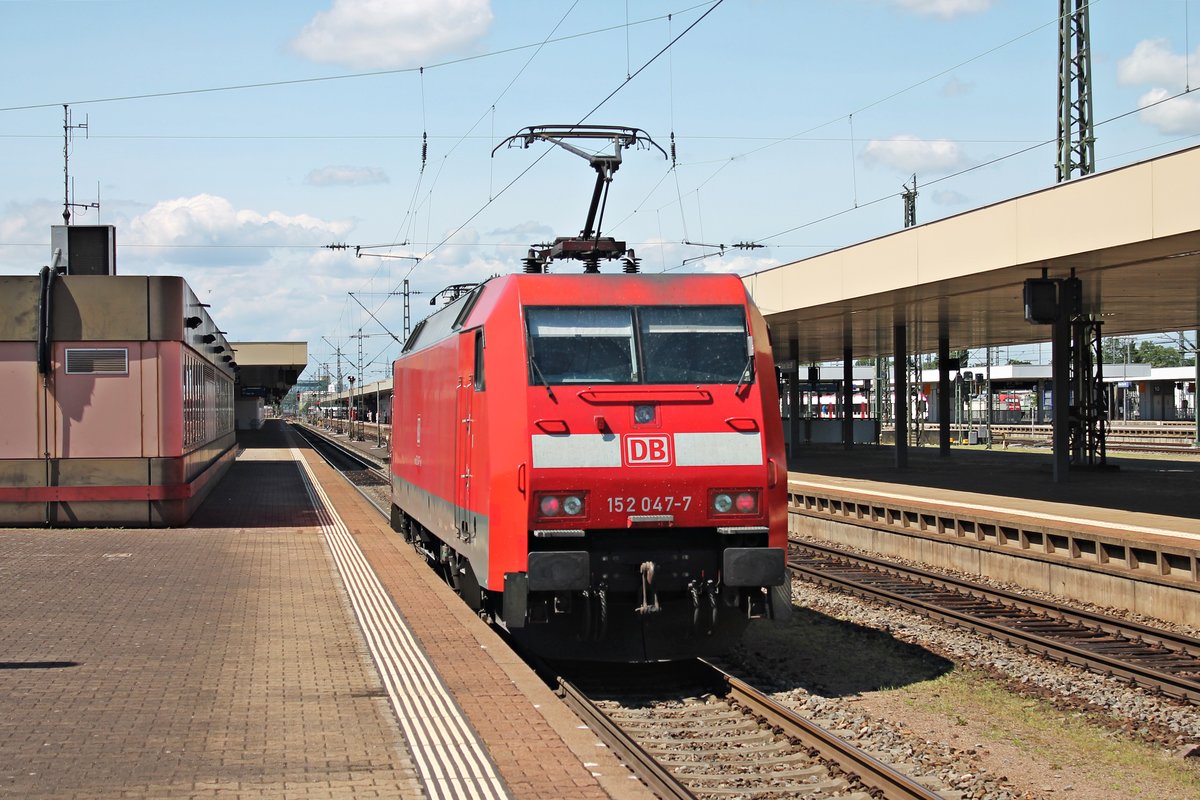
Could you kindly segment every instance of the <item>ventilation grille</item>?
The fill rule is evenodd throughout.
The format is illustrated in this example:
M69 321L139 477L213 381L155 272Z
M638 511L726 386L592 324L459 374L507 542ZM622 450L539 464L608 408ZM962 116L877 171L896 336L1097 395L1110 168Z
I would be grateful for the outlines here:
M128 350L124 348L113 348L111 349L66 349L66 374L128 374Z

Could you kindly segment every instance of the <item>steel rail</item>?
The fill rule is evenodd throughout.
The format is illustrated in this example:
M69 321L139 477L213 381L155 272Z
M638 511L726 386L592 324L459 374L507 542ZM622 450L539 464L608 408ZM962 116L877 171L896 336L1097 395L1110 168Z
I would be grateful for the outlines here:
M364 469L369 469L386 475L386 466L368 455L342 444L327 436L319 430L303 424L292 423L292 428L304 438L311 443L313 436L329 446L336 449L350 459L362 464Z
M668 770L618 726L593 702L568 680L558 676L557 681L560 694L566 704L644 783L661 797L683 800L698 800L696 796Z
M789 561L789 570L813 582L845 590L857 595L884 600L894 605L910 609L929 617L983 632L992 637L1065 663L1073 664L1098 673L1110 675L1187 702L1200 704L1200 682L1130 663L1125 660L1026 631L970 613L963 612L894 591ZM889 565L887 573L899 579L906 568L896 565ZM852 563L858 557L847 554L837 556ZM977 595L987 590L979 586L975 599L981 599ZM1066 609L1061 609L1060 615L1068 613Z
M389 479L386 471L370 463L342 445L327 438L317 431L306 426L293 425L292 429L304 441L333 469L340 475L369 503L386 519L390 518L389 510L384 508L367 492L359 485L350 480L345 469L336 465L322 448L334 449L342 456L364 465L366 469L375 473L384 480Z
M851 777L867 787L870 792L885 800L938 800L941 796L846 741L798 715L737 678L713 666L728 686L731 698L790 737L817 751L822 758L835 763Z
M1109 633L1143 641L1179 651L1200 658L1200 639L1132 621L1126 621L1103 614L1050 601L1046 601L963 579L889 561L860 553L853 553L834 547L807 541L791 541L792 546L866 565L902 577L914 576L926 583L950 588L958 592L1050 616L1054 616L1092 626Z

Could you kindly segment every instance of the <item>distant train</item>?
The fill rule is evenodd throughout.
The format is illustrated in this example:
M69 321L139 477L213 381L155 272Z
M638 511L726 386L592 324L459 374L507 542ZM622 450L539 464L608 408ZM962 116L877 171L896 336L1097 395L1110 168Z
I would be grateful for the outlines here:
M435 313L416 328L394 365L394 426L391 525L422 550L475 610L503 624L517 640L535 652L562 658L631 661L663 660L719 652L737 641L751 618L786 616L792 608L786 567L786 468L775 371L766 325L736 275L535 275L492 278Z

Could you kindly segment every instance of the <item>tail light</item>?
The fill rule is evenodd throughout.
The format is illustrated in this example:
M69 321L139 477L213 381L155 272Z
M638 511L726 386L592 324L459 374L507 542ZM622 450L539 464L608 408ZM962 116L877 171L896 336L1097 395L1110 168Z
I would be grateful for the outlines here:
M710 491L710 511L715 515L754 515L759 513L759 491L755 489L724 489Z
M537 516L542 519L577 518L586 516L586 492L554 492L552 493L539 493L535 495L535 506Z

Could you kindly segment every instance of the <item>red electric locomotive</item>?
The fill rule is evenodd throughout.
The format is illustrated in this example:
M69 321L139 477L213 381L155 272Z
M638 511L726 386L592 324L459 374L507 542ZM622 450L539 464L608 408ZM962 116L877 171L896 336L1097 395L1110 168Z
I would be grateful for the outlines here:
M736 275L549 275L527 274L491 278L420 323L394 365L394 434L392 466L392 524L439 566L473 608L499 621L532 651L563 658L634 661L671 659L718 652L735 642L751 618L790 614L791 602L786 566L786 468L774 367L766 325Z

